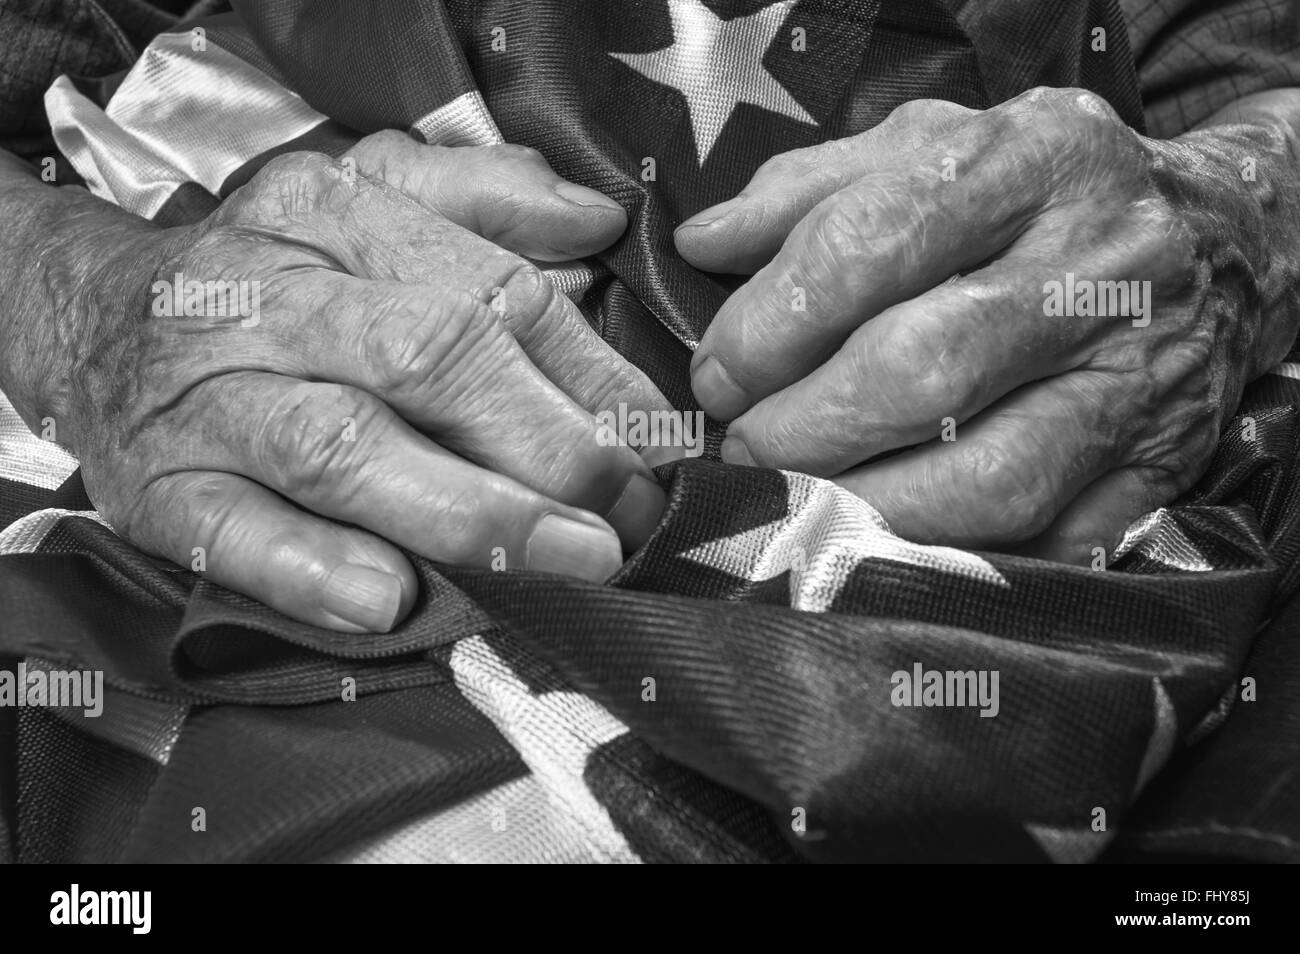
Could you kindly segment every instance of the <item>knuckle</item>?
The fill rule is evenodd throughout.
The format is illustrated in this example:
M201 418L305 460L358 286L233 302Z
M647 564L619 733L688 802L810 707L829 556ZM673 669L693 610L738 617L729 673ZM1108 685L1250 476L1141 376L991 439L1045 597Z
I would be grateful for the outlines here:
M379 329L365 337L368 352L367 363L372 370L383 394L407 391L423 382L439 377L448 353L453 349L462 329L457 324L440 320L443 316L432 310L419 318L389 322L402 309L400 304L390 301L373 306L371 313Z
M869 222L857 203L845 201L840 196L834 196L821 204L814 214L813 237L827 265L850 260L863 252L869 243Z
M1122 123L1116 110L1104 96L1088 89L1073 88L1058 91L1063 107L1069 108L1077 115L1086 120L1108 126Z
M543 154L535 148L515 143L506 143L484 147L485 157L489 159L495 158L507 161L521 162L535 164L547 164Z
M395 129L384 129L366 136L349 150L347 154L356 155L361 154L383 156L391 154L395 150L403 149L415 142L409 134Z
M402 188L409 174L411 162L407 161L412 158L411 149L420 145L406 133L391 129L385 129L366 136L345 153L356 162L357 171L362 175L387 182L396 188ZM424 147L432 150L438 147Z
M1125 126L1116 111L1104 97L1090 90L1075 88L1040 87L1027 91L1011 101L1009 114L1017 125L1030 131L1050 148L1069 155L1072 148L1097 139L1098 135L1108 133Z
M909 375L905 392L913 393L915 402L929 409L940 409L946 414L964 417L970 403L978 397L980 381L979 364L962 355L963 349L948 342L945 329L926 327L934 321L911 321L897 365Z
M1022 93L1015 101L1022 103L1035 110L1048 109L1053 111L1086 113L1096 115L1113 115L1114 111L1104 97L1088 89L1071 87L1037 86Z
M779 153L768 158L761 163L755 172L754 179L779 177L790 165L789 153Z
M913 99L905 102L896 107L887 118L887 122L907 128L934 125L945 125L956 119L970 115L973 111L954 102L937 99Z
M927 116L939 117L947 121L965 119L974 115L979 111L949 100L937 99L929 99L917 101L924 104Z
M281 586L323 585L327 578L325 566L316 556L317 547L309 534L291 523L284 523L270 530L261 545L264 550L262 556L268 566L275 568Z
M817 161L815 155L818 151L815 147L807 147L777 154L766 159L758 168L752 178L753 183L768 180L783 181L810 169Z
M904 102L895 107L887 118L891 120L910 122L930 114L938 101L929 99L912 99Z
M1041 85L1026 90L1011 102L1023 105L1032 111L1037 112L1045 109L1053 111L1069 110L1090 105L1101 98L1087 90L1081 89Z
M249 199L236 212L261 216L273 212L286 219L296 220L315 213L342 194L355 192L341 163L322 153L308 152L293 152L276 157L266 164L250 182L246 189Z
M874 383L873 390L906 396L906 408L924 408L927 414L936 411L962 417L977 388L978 374L975 362L966 359L948 360L949 349L944 342L944 329L933 327L934 323L923 319L910 319L897 325L868 352L867 359L858 370L859 380Z
M977 374L968 362L959 362L952 367L932 359L914 366L909 387L911 403L940 412L929 416L934 419L926 423L937 433L942 418L950 416L959 420L965 418L975 390Z
M377 304L370 310L374 316L374 330L365 336L368 366L382 393L408 396L439 405L454 401L492 371L492 364L498 361L508 334L490 305L468 291L458 290L413 311L403 302L387 301Z
M324 154L312 152L289 152L273 158L264 165L251 181L267 191L275 193L297 190L304 182L312 183L324 182L335 162Z
M325 487L337 485L349 471L359 465L355 449L361 442L352 443L342 440L344 418L352 418L359 433L376 414L375 400L365 393L346 386L326 384L302 384L290 388L269 407L257 434L256 447L263 456L262 469L270 475L277 489L291 497L312 497Z
M1020 120L1032 119L1044 109L1054 109L1059 105L1060 101L1057 88L1039 85L1024 91L1009 101L1006 105L1005 111Z
M1011 540L1028 539L1045 529L1051 521L1050 496L1045 477L1036 470L1030 470L1018 462L1010 445L1004 441L977 441L964 448L962 473L966 475L975 498L990 508L985 512L994 516L990 529L998 539Z
M482 486L471 489L438 489L430 503L430 512L436 515L437 539L433 546L437 560L456 565L471 565L482 562L492 546L493 515L488 505L488 498Z
M934 127L950 127L972 115L975 111L948 100L936 99L915 99L901 104L893 110L887 121L908 129Z
M1001 118L1001 139L1018 147L1011 153L1017 161L1047 174L1041 181L1053 183L1057 202L1065 195L1103 195L1113 200L1139 198L1146 190L1148 161L1141 141L1104 97L1086 89L1038 87L989 112Z

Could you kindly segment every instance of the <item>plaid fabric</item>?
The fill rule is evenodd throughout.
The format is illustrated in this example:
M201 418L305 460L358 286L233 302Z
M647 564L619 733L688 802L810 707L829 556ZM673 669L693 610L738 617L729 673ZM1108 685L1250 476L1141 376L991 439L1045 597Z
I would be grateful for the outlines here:
M805 475L688 461L659 470L671 504L654 536L606 587L534 573L457 570L412 556L423 588L413 616L390 634L360 640L307 627L131 548L96 517L69 457L27 433L10 409L0 408L0 652L33 666L102 669L111 687L100 718L54 707L0 708L0 852L22 860L419 860L730 861L979 859L1081 861L1107 856L1300 859L1295 703L1300 695L1298 447L1300 364L1287 364L1252 386L1208 474L1185 500L1135 523L1108 572L911 544L894 536L867 502ZM517 141L539 147L562 174L617 196L635 220L627 238L606 255L553 273L596 326L685 409L688 350L726 290L720 282L673 264L666 223L735 191L767 155L872 125L903 99L934 95L979 105L1050 75L1074 86L1091 80L1139 123L1136 72L1123 44L1111 46L1105 70L1087 59L1088 32L1055 23L1123 25L1113 5L1036 4L1031 15L1053 41L1026 58L975 52L967 26L938 3L804 3L786 8L842 38L844 62L793 70L775 44L763 62L817 122L787 122L760 108L737 113L702 166L679 99L608 55L666 44L664 3L625 4L618 23L554 0L527 4L278 4L204 22L209 49L194 57L185 31L160 35L129 75L103 84L58 80L46 97L55 131L94 190L160 222L194 219L284 148L342 149L367 129L395 125L433 143ZM893 675L916 669L998 673L999 710L899 705ZM549 56L492 59L483 45L494 24ZM638 160L651 152L684 173L642 183ZM1238 701L1245 676L1258 681L1258 702Z
M1132 43L1139 66L1150 134L1169 138L1194 127L1242 96L1269 89L1300 86L1300 4L1286 0L1120 0L1131 28Z

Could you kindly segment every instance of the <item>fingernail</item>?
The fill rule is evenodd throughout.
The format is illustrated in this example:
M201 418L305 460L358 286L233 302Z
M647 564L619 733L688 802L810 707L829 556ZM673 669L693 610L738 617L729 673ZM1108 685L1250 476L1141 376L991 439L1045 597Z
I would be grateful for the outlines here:
M402 585L400 579L388 573L358 564L345 564L336 568L330 576L322 603L325 610L335 616L372 632L388 632L396 622L402 595Z
M630 478L618 500L608 513L607 519L617 532L629 551L636 550L648 540L657 526L666 506L667 497L657 483L637 473Z
M594 582L602 582L614 574L622 565L622 548L617 536L608 530L554 514L547 514L537 525L528 541L526 549L526 565L527 569L569 576Z
M664 445L666 446L652 446L643 448L639 453L642 460L646 465L652 468L675 461L685 459L688 455L686 447ZM699 440L703 439L702 433Z
M697 400L713 418L725 421L730 421L741 415L749 406L749 400L746 394L732 379L720 363L711 356L705 359L692 376L692 387Z
M622 207L613 199L595 190L567 181L560 181L554 188L554 192L562 198L571 203L586 208L595 208L622 211Z
M743 466L755 467L759 466L754 459L745 443L738 437L728 436L723 441L720 450L721 459L726 463Z
M734 198L706 209L685 220L678 226L678 230L694 228L702 228L713 224L727 215L740 204L740 198Z

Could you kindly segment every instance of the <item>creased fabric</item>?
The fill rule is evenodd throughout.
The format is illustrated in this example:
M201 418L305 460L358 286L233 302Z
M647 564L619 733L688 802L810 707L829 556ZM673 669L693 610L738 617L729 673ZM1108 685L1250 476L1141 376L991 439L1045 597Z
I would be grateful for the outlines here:
M0 799L10 852L20 860L502 860L605 861L991 860L1081 862L1107 857L1299 858L1300 810L1268 793L1293 789L1284 755L1253 761L1251 786L1214 780L1252 752L1297 752L1295 594L1300 568L1297 363L1253 384L1206 477L1184 499L1137 522L1107 571L912 544L895 536L871 505L807 475L690 460L659 469L670 505L654 536L604 587L542 574L451 569L411 555L422 586L415 612L390 634L357 640L294 622L183 569L142 555L101 522L66 459L0 430L0 658L103 669L117 716L90 729L65 710L0 708ZM46 95L56 137L91 188L161 222L194 221L287 147L339 153L366 132L393 126L438 143L520 142L538 148L561 174L611 194L629 211L630 231L610 252L554 273L603 337L645 370L681 410L694 410L686 375L691 348L729 289L725 280L689 269L672 251L670 227L682 217L734 193L769 155L869 128L904 100L935 96L984 107L1041 82L1094 86L1137 126L1144 122L1138 75L1125 42L1094 61L1083 20L1125 32L1114 3L1024 5L1024 35L1043 38L1034 51L989 48L994 32L962 6L928 2L713 3L672 11L689 2L406 2L378 7L326 2L236 4L239 13L202 20L206 42L242 63L202 113L184 107L190 23L171 29L129 74L110 84L55 82ZM706 69L767 74L766 94L744 103L728 82L696 113L690 99L713 94L679 75L695 61L662 56L695 21L712 30ZM895 677L930 670L998 676L997 706L901 704ZM790 45L795 25L835 45L809 61ZM239 83L264 106L266 126L240 109ZM1268 707L1240 698L1243 677L1272 693ZM233 130L216 144L195 121ZM193 831L194 808L204 808L206 831Z

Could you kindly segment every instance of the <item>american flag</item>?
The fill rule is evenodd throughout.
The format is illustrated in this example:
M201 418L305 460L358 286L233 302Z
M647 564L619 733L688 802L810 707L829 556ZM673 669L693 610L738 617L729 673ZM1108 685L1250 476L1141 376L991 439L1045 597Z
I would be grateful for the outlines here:
M96 514L69 454L29 432L6 402L0 420L0 662L105 671L108 695L98 719L61 707L0 707L0 861L1081 861L1174 858L1299 860L1300 640L1300 482L1296 482L1300 364L1286 363L1252 385L1205 478L1182 500L1135 523L1105 570L913 544L894 535L869 503L806 475L687 459L657 469L670 504L655 534L605 586L531 572L452 569L411 555L422 589L413 615L389 634L357 638L314 629L133 548ZM933 96L981 109L1038 84L1094 88L1140 129L1143 111L1121 15L1112 1L1019 4L1036 45L1008 52L987 76L963 26L940 0L637 0L407 0L379 5L299 0L235 4L236 12L184 23L158 36L131 70L111 78L60 76L45 102L63 156L90 191L164 225L198 221L278 153L305 149L340 155L366 133L392 127L441 146L517 142L540 150L559 174L615 197L630 214L629 232L605 255L548 269L596 329L684 411L696 411L686 374L692 348L731 286L687 266L674 252L670 230L685 217L735 193L768 156L869 129L904 101ZM926 704L926 673L997 674L997 711ZM1101 54L1088 45L1098 23L1115 38Z

